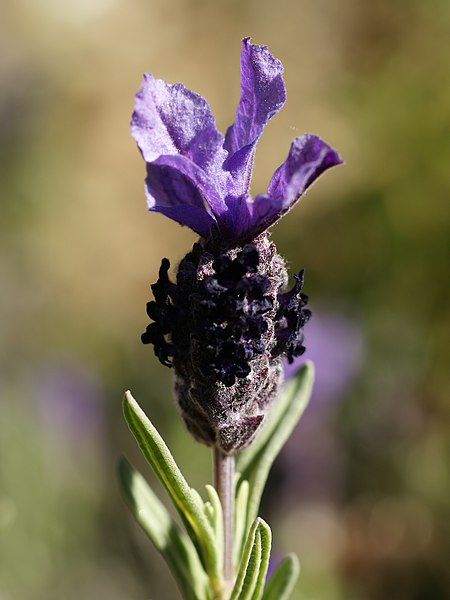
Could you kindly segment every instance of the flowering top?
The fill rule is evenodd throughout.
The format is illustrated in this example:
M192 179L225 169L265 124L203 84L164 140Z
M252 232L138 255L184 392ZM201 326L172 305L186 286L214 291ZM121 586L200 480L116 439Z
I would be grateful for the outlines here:
M173 368L175 377L174 390L182 416L188 428L197 439L230 454L250 444L283 383L283 360L291 362L305 351L303 329L312 314L307 307L308 298L303 292L303 270L294 276L295 285L287 290L288 274L267 229L292 207L311 183L326 169L341 162L337 153L317 136L306 134L293 140L287 159L274 173L266 193L252 199L249 190L255 147L266 123L284 105L285 93L281 63L270 54L266 46L257 46L244 39L241 56L241 97L234 122L224 137L218 130L206 100L179 84L170 85L147 74L137 95L131 128L147 166L146 193L150 210L159 212L191 228L200 235L200 239L178 265L175 283L169 279L169 260L162 260L158 281L151 286L155 299L147 303L147 313L152 321L142 336L142 342L151 345L162 364Z
M216 230L221 239L234 243L244 243L253 239L268 228L289 210L320 174L328 168L342 162L338 154L316 135L305 134L293 140L286 161L274 172L266 193L252 198L249 193L255 147L265 125L283 106L286 96L282 75L283 65L263 46L253 45L247 37L242 43L241 60L241 96L234 123L227 131L225 136L216 129L215 120L205 99L178 83L169 84L146 73L136 99L131 125L132 133L147 164L146 192L149 210L159 212L190 228L207 240Z

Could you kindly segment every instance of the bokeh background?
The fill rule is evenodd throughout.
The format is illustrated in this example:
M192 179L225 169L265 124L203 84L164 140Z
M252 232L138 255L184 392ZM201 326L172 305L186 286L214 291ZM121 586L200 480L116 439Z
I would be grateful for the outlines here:
M138 339L146 324L145 305L163 255L176 264L196 239L191 232L146 210L143 189L144 165L129 134L129 117L143 71L185 84L208 98L223 132L232 121L239 94L239 40L246 35L268 46L284 65L289 100L281 113L269 124L258 147L253 192L261 192L287 152L291 139L305 131L317 133L339 150L347 164L324 175L290 215L273 229L273 237L294 270L305 266L314 318L307 330L308 357L314 359L319 373L313 402L273 470L262 511L273 527L275 557L294 549L300 557L303 569L293 598L307 600L442 600L450 598L450 432L448 358L450 319L448 289L450 165L450 3L446 0L277 0L76 0L4 0L0 8L0 592L0 600L138 600L179 598L165 565L127 513L115 481L115 459L123 453L154 482L121 418L121 396L130 387L164 435L191 483L200 487L211 480L211 453L191 440L183 428L171 398L171 375Z

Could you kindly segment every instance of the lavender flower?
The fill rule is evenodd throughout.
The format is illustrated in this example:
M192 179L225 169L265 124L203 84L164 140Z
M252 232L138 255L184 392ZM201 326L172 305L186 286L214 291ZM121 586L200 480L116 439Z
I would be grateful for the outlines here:
M303 327L311 315L306 307L308 297L302 293L303 270L296 277L296 283L290 291L286 290L288 278L283 259L279 256L267 230L290 209L323 171L342 162L337 153L317 136L306 134L293 140L287 159L275 172L265 193L252 198L249 189L256 145L265 125L283 106L286 96L281 62L271 55L266 46L253 45L248 38L243 40L241 56L241 96L234 123L224 136L217 130L209 106L203 98L178 83L171 85L146 74L136 100L130 128L147 166L146 191L149 210L161 213L199 233L200 240L179 264L175 284L168 278L169 260L163 259L157 283L151 286L155 299L147 304L148 315L152 320L141 340L154 345L155 353L163 364L174 367L176 396L186 425L196 438L228 454L245 446L252 440L281 384L283 375L282 358L293 359L303 353Z

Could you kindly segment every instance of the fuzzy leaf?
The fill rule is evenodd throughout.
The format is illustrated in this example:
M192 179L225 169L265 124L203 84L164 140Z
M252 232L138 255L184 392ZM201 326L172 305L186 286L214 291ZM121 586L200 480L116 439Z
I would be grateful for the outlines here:
M223 564L224 540L224 530L222 506L216 489L210 485L205 485L209 500L209 504L211 508L212 525L216 541L216 550L219 562Z
M131 467L123 457L118 464L118 477L126 500L137 521L164 557L176 580L184 600L210 600L209 582L194 545L187 535L182 532L141 475Z
M272 574L266 586L262 600L288 600L299 574L300 570L298 559L295 554L290 554L285 557Z
M250 447L239 454L237 462L237 470L241 473L240 486L245 479L249 482L250 490L247 518L247 529L255 518L258 511L262 493L272 464L294 429L305 409L310 399L314 377L314 368L312 363L308 362L303 365L296 377L287 383L281 395L276 401L269 414L266 425Z
M242 557L241 563L233 590L229 600L259 600L262 596L267 569L270 556L271 544L271 531L268 525L261 518L257 518L250 529Z
M255 587L250 600L261 600L264 589L267 571L269 563L271 549L272 535L269 526L263 521L261 521L259 532L261 543L261 555Z
M203 561L214 591L218 593L222 586L221 573L221 563L216 548L214 532L204 512L204 504L197 492L190 488L161 436L130 393L126 392L123 405L125 418L145 457L167 492L184 523L187 531L195 546L200 548Z
M245 540L246 525L247 511L248 507L249 485L245 479L240 485L236 495L235 506L234 544L233 553L233 564L237 567L241 554L243 545ZM239 478L241 476L237 474Z

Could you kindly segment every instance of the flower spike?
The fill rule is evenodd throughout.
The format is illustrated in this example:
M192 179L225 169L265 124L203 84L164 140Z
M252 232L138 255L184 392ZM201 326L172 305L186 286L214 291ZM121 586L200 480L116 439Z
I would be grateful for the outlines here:
M152 321L141 338L144 343L153 345L156 356L166 366L174 367L176 399L187 428L199 440L225 454L232 454L251 444L283 382L283 361L291 362L305 351L303 329L311 315L307 307L308 297L302 292L304 273L294 276L296 283L290 291L286 289L288 277L284 262L269 237L268 229L293 207L309 186L327 169L342 162L336 151L314 134L304 134L293 141L286 159L273 175L266 193L252 198L249 191L255 148L266 124L282 107L286 98L282 63L269 52L267 46L254 45L245 37L241 51L241 94L234 121L224 137L218 130L207 100L178 83L168 84L147 74L137 95L131 128L147 167L146 191L149 209L159 212L197 232L201 238L178 265L176 282L168 278L169 261L163 259L157 283L151 287L156 299L147 304L147 313Z

